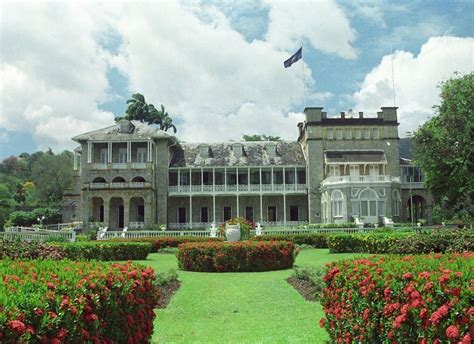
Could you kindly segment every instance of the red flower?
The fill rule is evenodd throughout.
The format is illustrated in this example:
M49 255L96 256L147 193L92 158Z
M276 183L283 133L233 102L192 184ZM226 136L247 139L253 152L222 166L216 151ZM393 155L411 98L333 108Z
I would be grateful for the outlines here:
M462 344L471 344L471 337L469 333L465 335L462 340Z
M22 322L18 320L12 320L8 322L8 326L13 330L17 332L20 336L21 335L25 333L27 329L25 324Z
M411 279L413 278L413 274L411 273L405 273L402 275L403 279Z
M326 320L325 318L321 318L319 322L320 327L323 328L324 328L325 324L326 324Z
M450 325L446 330L446 334L449 339L457 339L459 336L460 335L459 330L455 325Z

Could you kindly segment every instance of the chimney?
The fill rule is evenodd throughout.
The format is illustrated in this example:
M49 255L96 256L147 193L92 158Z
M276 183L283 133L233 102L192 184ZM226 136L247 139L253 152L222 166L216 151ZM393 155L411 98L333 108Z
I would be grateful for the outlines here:
M364 118L363 113L364 112L359 112L359 118L362 119Z
M340 112L341 119L345 119L345 112Z
M322 111L323 107L308 107L304 109L304 112L306 116L306 121L310 123L311 122L321 122L323 116L322 115Z

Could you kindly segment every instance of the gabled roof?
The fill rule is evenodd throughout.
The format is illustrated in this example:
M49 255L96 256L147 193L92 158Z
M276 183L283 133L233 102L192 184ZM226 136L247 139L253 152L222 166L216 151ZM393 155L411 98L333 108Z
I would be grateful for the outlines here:
M120 125L121 121L112 126L100 129L75 136L71 139L77 142L93 140L98 141L120 141L130 139L146 139L150 138L155 139L167 139L175 137L157 128L138 121L133 120L129 121L131 125L131 131L128 133L120 133Z
M334 150L332 151L325 151L324 153L325 163L381 163L385 163L387 162L385 154L382 150Z
M220 166L224 167L229 166L304 166L306 165L302 149L299 143L282 141L278 142L266 141L259 141L255 142L244 142L208 143L182 144L175 150L170 163L170 167L205 167ZM266 145L276 145L276 155L273 159L269 157L266 151ZM241 157L236 157L233 151L233 145L240 144L243 146L243 153ZM200 156L200 148L204 145L209 145L210 152L207 158Z

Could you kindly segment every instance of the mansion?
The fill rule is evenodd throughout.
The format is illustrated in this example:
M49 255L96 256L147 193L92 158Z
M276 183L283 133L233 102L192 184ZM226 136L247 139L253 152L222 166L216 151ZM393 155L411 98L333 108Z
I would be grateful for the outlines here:
M182 143L174 136L141 122L123 120L112 126L76 136L72 139L80 145L74 151L74 181L72 189L64 194L64 222L83 220L86 228L92 221L113 229L127 228L131 229L148 228L165 225L170 229L208 228L213 223L219 224L233 217L239 216L266 226L289 226L304 222L315 223L351 222L355 217L366 223L380 223L383 216L398 222L408 222L422 219L431 222L432 199L423 186L423 177L419 169L408 160L401 158L398 132L397 107L383 107L377 115L369 117L360 112L356 114L342 112L338 117L330 117L319 107L305 108L306 121L298 124L298 137L296 141L229 142L219 143Z

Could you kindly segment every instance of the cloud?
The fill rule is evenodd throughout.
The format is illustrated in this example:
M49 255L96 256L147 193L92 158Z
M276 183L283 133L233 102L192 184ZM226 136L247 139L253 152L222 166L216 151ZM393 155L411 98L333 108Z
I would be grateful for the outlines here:
M98 104L106 98L109 91L109 86L106 76L107 66L107 54L95 41L100 28L91 12L80 6L60 4L16 4L11 3L2 5L4 12L9 14L2 17L2 46L9 48L1 50L2 65L0 69L2 102L1 107L0 127L10 131L26 132L31 134L39 148L51 147L58 150L73 146L70 137L81 132L109 124L113 121L113 114L98 109Z
M400 136L405 136L406 132L415 130L433 114L432 106L439 103L439 83L452 77L455 72L468 73L474 70L473 60L474 38L463 38L444 36L446 37L431 37L421 48L420 53L416 56L409 52L403 51L398 51L391 55L384 56L378 65L367 74L361 85L360 90L352 96L358 110L363 111L375 112L382 106L393 106L393 99L391 69L391 60L393 56L396 103L399 108L398 112L400 125L399 130Z
M292 51L301 44L303 39L307 40L313 48L329 54L335 54L347 59L352 59L356 58L357 54L351 43L356 39L356 33L351 27L348 19L341 7L333 0L327 0L323 1L297 2L288 2L266 1L270 7L268 30L266 38L273 46L281 49Z

